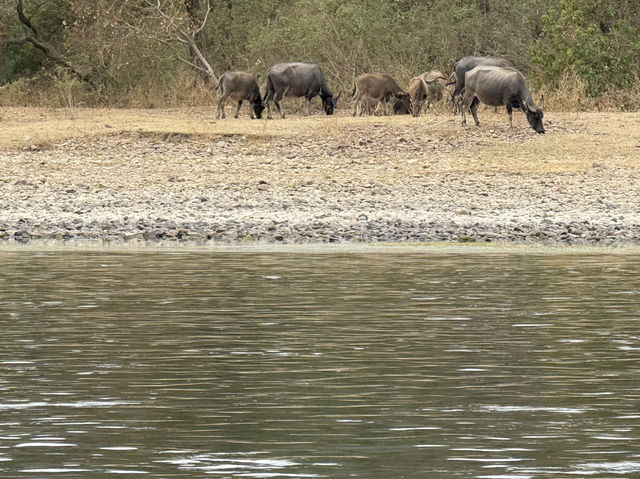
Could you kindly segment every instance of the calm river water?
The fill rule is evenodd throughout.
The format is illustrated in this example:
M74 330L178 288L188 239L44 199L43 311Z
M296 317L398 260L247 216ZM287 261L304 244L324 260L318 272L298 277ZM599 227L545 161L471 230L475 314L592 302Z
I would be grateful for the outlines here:
M331 254L207 252L186 253L8 252L0 252L0 478L115 477L192 478L347 477L376 478L638 478L640 473L640 257L628 255L393 253Z

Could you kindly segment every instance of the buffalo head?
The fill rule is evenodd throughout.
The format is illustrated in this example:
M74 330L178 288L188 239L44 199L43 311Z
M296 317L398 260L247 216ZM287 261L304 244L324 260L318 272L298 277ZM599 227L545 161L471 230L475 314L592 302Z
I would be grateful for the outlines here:
M523 102L523 109L526 115L528 121L531 127L539 134L544 134L545 130L542 121L543 117L543 113L542 109L528 104L525 102Z
M330 95L324 97L320 97L322 98L323 106L324 110L327 115L331 115L334 113L334 109L337 107L337 103L340 97L342 92L340 92L337 96L337 97Z
M261 119L263 110L265 109L265 107L264 103L260 100L261 101L252 102L253 111L254 111L256 118Z
M411 114L412 110L411 106L411 102L409 94L405 93L398 93L391 96L393 106L393 110L395 115L407 114Z

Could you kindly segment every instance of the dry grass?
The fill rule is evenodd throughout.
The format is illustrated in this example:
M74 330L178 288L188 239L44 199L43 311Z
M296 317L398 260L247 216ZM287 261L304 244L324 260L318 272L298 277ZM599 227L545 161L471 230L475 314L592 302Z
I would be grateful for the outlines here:
M445 113L424 115L418 119L411 117L351 117L349 110L341 110L331 118L316 111L310 118L294 115L295 104L287 105L288 119L249 120L244 109L240 119L215 120L215 108L166 109L155 110L0 108L0 150L47 149L73 138L92 138L109 135L152 136L161 140L196 140L206 145L228 137L235 138L234 146L245 148L246 154L303 155L320 158L338 155L384 161L405 161L420 157L423 171L468 171L534 173L558 173L579 171L601 166L640 169L640 113L562 113L548 112L545 116L547 135L537 135L529 128L522 114L514 115L515 130L509 130L506 113L480 109L481 127L461 127L460 118Z

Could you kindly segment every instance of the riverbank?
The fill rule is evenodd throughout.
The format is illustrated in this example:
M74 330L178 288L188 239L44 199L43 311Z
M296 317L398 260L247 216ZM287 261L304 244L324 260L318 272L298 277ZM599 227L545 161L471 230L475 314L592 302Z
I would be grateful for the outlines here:
M461 127L457 116L428 114L420 118L378 117L351 118L346 111L334 117L315 114L307 118L290 114L286 120L215 120L214 109L176 110L62 110L2 109L0 127L0 242L21 244L36 241L150 244L335 243L495 242L508 244L637 245L640 241L640 113L545 113L546 135L535 135L521 114L514 115L515 129L509 130L505 112L479 111L482 127Z

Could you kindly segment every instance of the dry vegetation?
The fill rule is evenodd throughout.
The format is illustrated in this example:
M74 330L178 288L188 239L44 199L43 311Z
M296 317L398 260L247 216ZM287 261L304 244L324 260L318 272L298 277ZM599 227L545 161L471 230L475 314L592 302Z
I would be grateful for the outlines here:
M0 108L0 151L52 149L70 139L84 139L88 142L103 136L152 137L158 140L192 141L215 148L215 142L225 138L238 148L248 148L253 154L314 157L320 160L324 156L351 156L401 160L405 157L430 158L429 164L421 164L421 168L436 171L507 171L529 173L582 171L595 165L640 168L640 113L578 113L548 112L545 117L546 135L536 135L528 126L522 114L515 113L514 131L509 130L505 112L479 109L481 127L461 127L459 117L445 112L427 114L419 118L367 116L353 119L347 110L341 110L333 118L317 113L309 117L291 115L285 120L249 120L244 109L240 119L215 120L214 108L169 109L157 110ZM287 104L288 112L296 108L293 104Z

